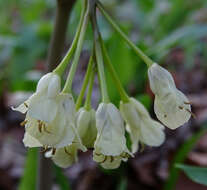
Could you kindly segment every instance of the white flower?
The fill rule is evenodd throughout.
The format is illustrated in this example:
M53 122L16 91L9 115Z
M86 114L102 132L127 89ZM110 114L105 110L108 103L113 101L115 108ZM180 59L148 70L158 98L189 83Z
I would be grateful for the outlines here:
M24 122L22 122L22 125L25 125L26 134L33 138L37 140L43 147L48 147L59 148L73 144L75 137L81 145L81 141L76 129L75 122L75 106L73 98L71 94L60 93L60 86L61 81L59 76L53 73L48 73L42 77L38 83L36 91L29 99L18 107L13 109L27 114ZM25 138L24 141L26 146L32 146L30 142L31 138ZM81 149L85 150L84 145Z
M53 73L48 73L41 78L38 83L37 86L36 92L26 101L22 104L16 108L12 108L13 110L18 111L22 113L26 113L27 111L27 115L31 118L42 121L46 122L50 122L53 121L56 115L58 106L55 100L61 89L61 81L59 76Z
M127 129L130 134L130 135L132 142L132 151L133 153L137 151L138 149L138 145L139 141L147 145L152 146L159 146L163 143L165 139L165 135L163 131L164 127L158 122L152 119L149 114L145 107L138 101L133 98L130 98L130 101L127 103L120 102L120 110L123 117L127 125Z
M163 124L172 129L175 129L180 126L187 122L190 118L192 114L191 111L191 107L189 101L185 95L180 91L176 88L172 75L165 69L158 65L158 64L155 63L149 68L148 73L150 84L151 89L155 95L155 99L154 108L156 114L158 118Z
M76 162L77 162L78 158L77 159L78 146L76 144L72 144L69 146L65 146L67 147L60 148L56 150L53 149L47 152L46 152L45 156L48 158L51 158L55 164L59 166L59 167L66 168L70 166Z
M95 110L92 109L88 110L84 109L86 108L82 108L78 111L77 116L77 129L82 141L82 142L86 147L91 148L95 145L94 144L97 134L96 124L95 115Z
M75 105L72 96L69 94L64 94L60 93L56 98L56 102L58 106L57 111L57 113L53 121L49 123L43 122L42 121L31 118L27 115L25 121L27 121L26 125L25 123L25 128L26 132L39 141L43 146L50 147L59 148L67 146L73 143L75 139L76 138L77 138L76 142L82 144L75 125ZM82 146L82 149L85 150L85 146Z
M102 167L109 169L113 169L119 167L121 160L122 160L126 161L130 154L130 153L126 146L124 123L119 111L113 104L109 103L101 103L98 108L96 114L96 125L98 132L94 147L93 159L97 162L101 164Z

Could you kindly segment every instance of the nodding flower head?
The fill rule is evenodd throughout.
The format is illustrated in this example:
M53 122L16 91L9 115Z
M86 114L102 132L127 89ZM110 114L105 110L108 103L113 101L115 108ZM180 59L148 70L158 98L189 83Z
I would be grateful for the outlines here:
M191 108L188 98L180 91L176 88L172 75L165 69L158 65L158 64L155 63L149 68L148 73L150 84L151 89L155 95L154 109L157 117L163 124L172 129L175 129L188 121L192 115Z
M133 98L130 98L130 102L126 103L121 102L120 106L120 110L123 117L127 125L127 129L130 135L132 143L132 151L133 153L137 151L138 149L138 143L140 142L150 146L159 146L163 143L165 139L165 135L163 131L164 127L158 122L152 119L149 114L145 107L138 101Z
M98 133L97 136L94 147L93 159L97 162L101 164L101 166L105 168L112 169L117 168L120 164L123 159L125 162L130 155L130 153L126 146L125 131L124 124L123 120L119 111L113 104L109 103L101 103L98 108L96 112L96 125Z
M93 148L94 144L97 134L96 124L95 115L95 111L94 109L86 110L85 108L81 108L78 112L77 115L77 119L76 121L77 125L77 129L83 144L88 148Z

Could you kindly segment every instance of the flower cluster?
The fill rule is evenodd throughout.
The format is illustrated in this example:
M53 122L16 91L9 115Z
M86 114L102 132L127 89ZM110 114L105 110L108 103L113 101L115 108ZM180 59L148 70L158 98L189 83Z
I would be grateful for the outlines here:
M114 169L119 167L122 161L127 161L133 154L139 150L139 144L144 144L150 146L160 146L165 140L164 126L174 129L182 125L190 119L192 113L190 104L186 96L176 88L173 78L169 72L149 59L143 52L127 40L129 44L148 65L148 74L151 90L155 95L154 110L156 115L160 122L152 119L146 108L137 100L127 95L111 63L98 28L96 18L94 11L90 12L91 8L90 1L86 1L82 14L77 32L72 45L66 56L54 71L43 76L39 81L37 85L36 91L30 98L13 110L26 114L25 120L20 124L26 128L23 142L26 147L42 147L46 157L50 158L59 166L65 168L76 162L78 158L78 151L87 151L87 149L93 149L93 160L100 164L103 168L110 169ZM89 14L92 14L91 19L94 35L94 45L93 52L89 61L88 67L78 99L74 101L71 91L73 79L79 59L85 33L89 18ZM107 66L118 90L121 98L119 109L109 100L104 72L105 66ZM91 95L96 71L98 71L102 100L95 112L91 105ZM71 68L63 89L61 89L61 76L67 65L72 53L74 57ZM100 3L98 3L92 6L97 6L110 22L112 22ZM88 90L84 105L82 105L84 94L88 86ZM129 133L130 139L126 139L126 133ZM130 146L127 146L127 140L131 141ZM113 22L113 26L117 29L117 25ZM126 40L126 36L122 37Z

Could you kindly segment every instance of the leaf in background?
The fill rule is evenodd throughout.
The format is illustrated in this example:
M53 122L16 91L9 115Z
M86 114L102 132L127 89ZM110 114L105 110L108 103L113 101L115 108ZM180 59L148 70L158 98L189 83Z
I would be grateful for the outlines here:
M190 139L185 142L177 152L175 156L173 161L172 162L172 167L171 167L169 176L164 186L164 190L170 190L174 189L175 186L178 179L180 173L178 169L173 166L178 163L183 163L186 158L188 154L193 148L198 140L207 132L207 126L205 125L200 131L193 135Z
M136 60L133 59L130 51L124 42L117 35L113 34L107 43L107 49L111 59L111 61L124 87L125 86L134 78L134 77L136 69ZM110 73L106 72L108 89L110 97L113 102L118 103L119 99L116 98L119 97L117 90L114 85L113 81L110 76Z
M18 189L19 190L35 190L36 188L36 181L37 173L38 155L38 149L36 148L30 148L32 149L28 149L28 151L25 166L23 177L21 178L20 183Z
M176 168L183 170L186 175L193 181L200 184L205 185L207 186L207 168L198 167L185 165L181 164L176 164Z
M137 96L136 95L136 99L138 99L146 108L147 109L149 110L151 107L153 102L149 95L145 94L141 94Z
M174 31L166 37L159 41L148 50L148 55L158 55L159 60L160 59L166 55L169 51L171 47L175 45L179 42L180 44L180 40L186 39L186 37L188 41L188 38L198 39L203 37L206 36L207 30L207 25L200 25L194 24L196 25L186 26L185 26Z
M56 178L56 183L60 186L60 190L71 190L71 185L70 187L69 179L64 175L63 170L54 164L54 170Z

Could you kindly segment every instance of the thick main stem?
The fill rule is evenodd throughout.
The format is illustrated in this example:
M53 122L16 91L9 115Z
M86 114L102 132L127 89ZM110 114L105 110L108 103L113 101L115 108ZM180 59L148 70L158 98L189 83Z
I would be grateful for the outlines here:
M61 55L64 45L69 16L72 8L75 2L75 0L69 0L71 1L65 0L57 0L56 18L55 22L54 31L52 35L50 46L48 54L48 58L47 62L48 66L48 71L52 71L57 65L60 61L61 59ZM52 180L53 176L52 167L52 161L48 159L45 158L43 153L39 152L38 170L37 183L37 190L51 190L52 188Z
M75 2L75 0L69 0L71 1L65 0L57 0L57 5L55 23L54 30L52 36L48 54L48 58L47 62L48 66L48 70L51 71L56 67L59 62L60 64L61 59L61 55L64 47L65 38L67 29L69 16L72 8Z

